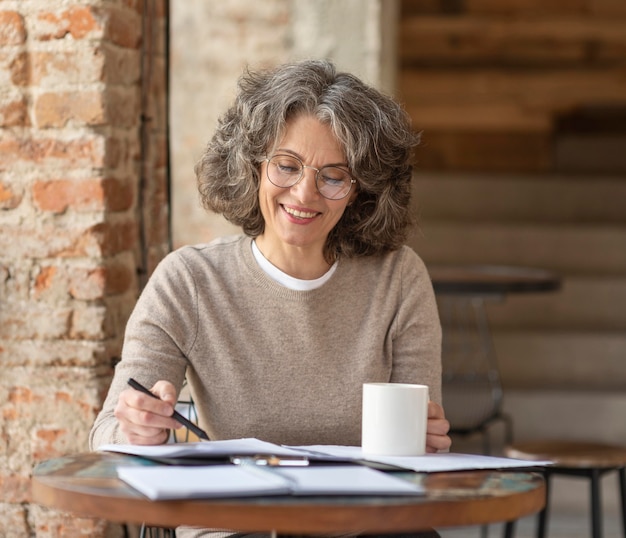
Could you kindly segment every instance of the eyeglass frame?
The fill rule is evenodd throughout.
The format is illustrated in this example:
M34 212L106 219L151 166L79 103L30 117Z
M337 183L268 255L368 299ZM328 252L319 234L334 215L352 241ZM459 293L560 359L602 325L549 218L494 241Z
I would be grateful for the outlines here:
M294 155L282 153L278 153L264 159L268 164L266 171L267 178L273 185L279 188L290 188L298 184L303 179L305 167L314 170L315 170L315 184L317 192L324 198L330 200L341 200L346 198L352 190L353 185L358 182L349 171L339 166L331 165L326 165L319 168L304 164L300 158ZM337 168L347 173L350 178L350 186L345 195L338 198L329 198L320 191L318 184L319 174L325 168ZM275 184L270 177L269 170L268 172L270 161L275 158L280 156L289 157L299 162L301 166L300 175L294 183L284 186Z

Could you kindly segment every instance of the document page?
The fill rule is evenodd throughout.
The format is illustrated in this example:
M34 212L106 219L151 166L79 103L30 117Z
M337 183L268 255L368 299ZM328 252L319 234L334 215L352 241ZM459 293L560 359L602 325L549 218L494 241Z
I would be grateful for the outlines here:
M149 446L124 444L108 444L100 446L97 450L127 454L151 458L169 458L226 459L232 456L246 456L269 455L288 457L303 457L302 450L289 448L260 440L255 438L244 438L240 439L224 440L202 442L176 443Z
M367 467L334 465L329 467L319 466L296 468L279 468L261 467L254 465L214 465L202 467L176 466L119 466L118 477L132 487L152 500L207 498L219 498L282 495L421 495L424 491L421 485Z
M289 483L280 477L267 474L255 473L244 467L227 464L202 467L176 466L122 466L117 469L118 477L132 487L152 500L170 500L177 499L242 497L272 495L285 495L291 492Z
M464 470L497 469L531 468L551 465L551 461L530 461L510 458L471 454L451 453L440 453L426 454L422 456L375 456L364 453L360 447L329 445L310 445L312 446L290 447L307 451L324 453L338 457L349 458L359 461L369 461L384 464L417 472L440 472Z

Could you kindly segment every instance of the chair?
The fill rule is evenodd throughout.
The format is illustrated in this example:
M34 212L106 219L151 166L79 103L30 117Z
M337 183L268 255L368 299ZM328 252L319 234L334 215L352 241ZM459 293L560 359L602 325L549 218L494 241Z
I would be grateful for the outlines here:
M440 294L438 298L443 330L442 359L443 366L442 381L443 400L447 418L451 426L450 434L466 437L478 434L482 437L484 454L492 454L491 429L497 422L503 423L505 430L505 444L512 444L512 420L503 412L502 405L503 393L497 359L493 346L485 306L485 297L472 294Z
M546 482L546 506L538 515L536 538L542 538L546 536L549 512L550 480L553 475L577 476L590 479L591 537L596 538L602 538L602 524L600 480L603 475L612 471L617 471L619 475L623 532L626 538L626 447L610 445L600 443L560 440L547 440L512 444L505 448L505 456L532 461L545 460L551 460L554 464L543 469Z

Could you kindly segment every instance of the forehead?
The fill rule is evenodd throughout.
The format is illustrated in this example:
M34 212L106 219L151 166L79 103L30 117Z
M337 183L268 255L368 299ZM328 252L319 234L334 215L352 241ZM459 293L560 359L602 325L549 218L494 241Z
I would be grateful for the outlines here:
M325 157L331 160L345 160L345 150L334 134L329 124L322 122L312 115L306 114L300 114L289 119L286 123L285 128L273 149L284 149L289 150L304 158L311 157Z

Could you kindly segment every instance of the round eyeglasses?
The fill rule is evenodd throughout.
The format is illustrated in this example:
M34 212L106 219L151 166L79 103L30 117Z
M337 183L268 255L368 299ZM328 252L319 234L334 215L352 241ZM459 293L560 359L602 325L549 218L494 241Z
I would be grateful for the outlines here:
M278 154L266 159L267 165L267 176L270 182L277 187L288 188L297 184L303 178L305 167L316 171L315 176L316 187L321 196L327 199L334 200L343 199L348 195L356 181L347 170L336 166L325 166L320 169L303 164L299 158L290 155Z

